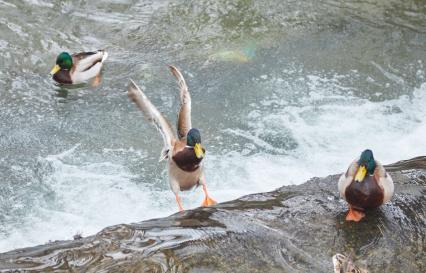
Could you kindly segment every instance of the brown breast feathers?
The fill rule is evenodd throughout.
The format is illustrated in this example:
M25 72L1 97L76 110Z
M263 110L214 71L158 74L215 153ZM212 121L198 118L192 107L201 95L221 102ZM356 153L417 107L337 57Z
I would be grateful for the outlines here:
M187 172L192 172L198 169L202 160L202 157L201 159L197 158L193 149L191 148L185 147L185 148L175 154L172 158L178 167L183 170Z
M53 75L53 78L56 82L64 84L72 84L72 81L70 75L69 70L64 70L62 69Z
M375 208L380 206L383 202L384 194L382 188L378 184L373 175L367 175L363 182L357 182L353 180L350 185L346 188L345 192L345 196L348 203L357 208L366 209Z

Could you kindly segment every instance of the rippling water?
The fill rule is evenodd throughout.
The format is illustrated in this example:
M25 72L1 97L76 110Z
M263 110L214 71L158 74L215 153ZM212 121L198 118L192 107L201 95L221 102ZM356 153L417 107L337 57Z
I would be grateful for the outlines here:
M226 201L248 193L271 190L285 184L300 183L313 176L322 176L344 170L351 159L368 146L384 164L426 153L425 139L426 133L426 3L420 0L398 1L249 1L63 1L0 1L0 251L43 243L50 240L69 239L76 233L93 234L105 226L163 216L176 212L174 197L169 190L164 166L157 162L162 143L158 133L129 101L124 92L130 77L140 84L155 104L174 124L179 101L176 84L165 65L174 64L181 68L186 77L193 99L193 124L201 130L207 151L206 165L207 183L213 197L219 201ZM97 88L85 86L69 89L55 86L48 74L57 54L64 50L73 52L106 48L111 55L103 70L103 83ZM183 195L185 208L193 208L200 204L203 197L200 189Z

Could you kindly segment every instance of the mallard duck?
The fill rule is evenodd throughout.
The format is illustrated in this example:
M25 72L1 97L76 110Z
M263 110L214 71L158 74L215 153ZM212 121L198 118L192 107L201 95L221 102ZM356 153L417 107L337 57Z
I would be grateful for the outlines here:
M135 83L131 79L128 90L128 96L138 107L144 114L146 118L154 123L159 130L163 138L164 146L160 156L160 161L167 160L168 173L170 186L175 196L180 211L184 211L179 195L179 191L184 191L188 190L201 183L205 196L202 206L208 206L216 204L216 201L209 197L206 186L206 181L202 165L202 161L205 155L205 150L201 144L201 136L198 129L192 128L191 115L191 98L185 81L179 70L173 66L169 66L172 73L177 79L180 90L180 109L178 114L177 131L177 136L174 134L170 124Z
M333 264L335 273L368 273L370 272L365 269L359 268L359 267L355 265L350 257L338 253L332 257Z
M95 86L99 84L100 80L100 73L103 63L107 59L108 55L107 51L102 50L98 50L94 52L86 52L76 53L72 55L66 52L63 52L59 54L56 60L56 65L52 69L50 73L55 81L61 84L78 84L86 82L93 78L95 78L92 84Z
M394 186L392 178L386 171L382 164L375 160L372 151L367 149L361 153L361 157L351 163L346 173L343 173L338 182L339 195L349 203L349 211L346 217L346 221L360 221L365 215L364 211L367 209L376 208L390 200L394 192Z

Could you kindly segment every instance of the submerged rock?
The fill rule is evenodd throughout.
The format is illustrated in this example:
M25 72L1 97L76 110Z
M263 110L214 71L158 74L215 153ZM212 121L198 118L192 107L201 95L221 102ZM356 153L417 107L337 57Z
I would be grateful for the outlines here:
M343 221L348 207L338 196L337 187L338 175L312 179L305 184L294 186L286 186L272 192L255 194L209 208L200 208L164 218L150 220L135 224L119 225L106 228L94 236L72 241L62 241L0 254L0 272L18 272L22 271L41 272L51 271L62 272L328 272L333 272L332 257L337 253L351 253L355 263L372 272L426 272L426 216L426 157L420 157L387 166L394 180L396 188L392 202L372 211L359 223Z

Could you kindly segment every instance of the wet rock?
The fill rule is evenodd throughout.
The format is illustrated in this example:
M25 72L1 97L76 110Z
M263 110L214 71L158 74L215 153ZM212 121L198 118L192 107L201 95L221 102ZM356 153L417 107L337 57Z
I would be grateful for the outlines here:
M54 242L46 245L12 251L0 255L0 272L19 272L23 271L40 272L52 271L61 272L328 272L333 272L332 257L337 253L353 253L352 259L361 267L373 272L426 272L426 216L426 157L421 157L386 166L395 180L396 192L392 202L372 211L360 223L344 222L347 205L338 197L337 186L338 174L322 178L314 178L302 185L283 187L273 192L254 194L209 208L200 208L164 218L145 221L140 223L107 227L96 235L71 241Z
M77 233L73 236L74 241L75 240L79 240L83 238L81 233L79 232Z

